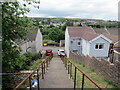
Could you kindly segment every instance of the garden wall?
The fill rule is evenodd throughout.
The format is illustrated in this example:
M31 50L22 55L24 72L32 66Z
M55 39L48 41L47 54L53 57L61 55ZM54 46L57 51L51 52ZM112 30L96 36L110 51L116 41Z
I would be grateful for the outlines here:
M71 51L70 55L70 59L71 58L79 63L84 65L86 67L93 69L97 74L102 76L108 80L112 81L114 83L120 88L120 61L118 60L114 61L114 64L109 62L108 60L102 59L101 60L94 57L91 57L87 55L88 56L80 55L82 54L72 53Z

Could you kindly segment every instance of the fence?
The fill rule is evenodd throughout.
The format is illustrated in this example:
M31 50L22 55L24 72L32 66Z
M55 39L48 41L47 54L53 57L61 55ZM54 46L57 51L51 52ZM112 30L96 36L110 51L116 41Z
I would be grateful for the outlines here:
M100 86L86 74L78 68L78 67L65 57L60 56L62 57L61 58L63 62L64 63L67 70L68 70L68 74L70 74L70 78L74 77L74 89L76 89L76 85L77 81L76 83L77 79L77 71L78 71L82 74L82 78L81 89L83 90L84 88L85 76L88 80L89 78L89 81L93 83L95 86L101 90L102 90L104 89ZM73 72L72 68L74 68L74 76L72 76L72 72ZM80 82L80 81L79 80L79 82Z
M37 77L33 79L36 79L37 81L37 86L38 90L39 90L40 86L39 85L39 78L42 74L42 79L44 79L44 75L46 71L46 67L47 69L49 62L50 64L50 60L51 60L53 56L49 56L41 62L38 66L36 70L35 70L30 74L21 82L13 89L15 90L19 88L22 87L22 89L24 86L23 87L22 86L23 85L29 84L29 89L31 90L32 88L32 80L31 82L32 77L36 74Z
M118 52L114 50L113 59L113 63L117 61L120 62L120 52Z
M108 60L102 59L101 60L94 57L91 57L87 55L88 56L83 55L70 52L70 58L71 58L77 62L85 66L86 67L93 69L96 73L102 76L108 80L112 81L114 83L120 88L120 64L119 60L114 61L114 63L110 63Z

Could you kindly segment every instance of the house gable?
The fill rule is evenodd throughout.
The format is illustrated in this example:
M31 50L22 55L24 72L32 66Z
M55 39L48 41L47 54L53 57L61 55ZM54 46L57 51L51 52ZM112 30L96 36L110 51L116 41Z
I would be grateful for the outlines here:
M38 28L37 33L35 40L35 47L36 45L35 49L36 47L36 52L39 52L42 48L43 47L42 44L43 46L42 39L42 35L40 31L40 28L39 30Z
M90 56L101 57L108 57L108 53L110 44L110 42L101 36L99 36L99 38L94 39L90 44L90 49L89 54Z
M112 41L103 35L102 34L97 37L89 41L91 43L96 40L100 38L102 38L110 43L112 43Z

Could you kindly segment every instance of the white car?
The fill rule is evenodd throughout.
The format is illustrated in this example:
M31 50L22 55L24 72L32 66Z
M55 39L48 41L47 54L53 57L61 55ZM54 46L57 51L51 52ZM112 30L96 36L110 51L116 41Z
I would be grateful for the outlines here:
M59 49L57 52L58 56L61 56L59 55L65 56L65 51L63 49Z

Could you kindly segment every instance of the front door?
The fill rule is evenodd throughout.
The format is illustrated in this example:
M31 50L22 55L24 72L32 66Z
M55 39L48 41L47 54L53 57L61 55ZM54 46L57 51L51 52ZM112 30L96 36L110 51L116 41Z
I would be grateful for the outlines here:
M78 46L78 53L81 54L82 54L82 46Z

